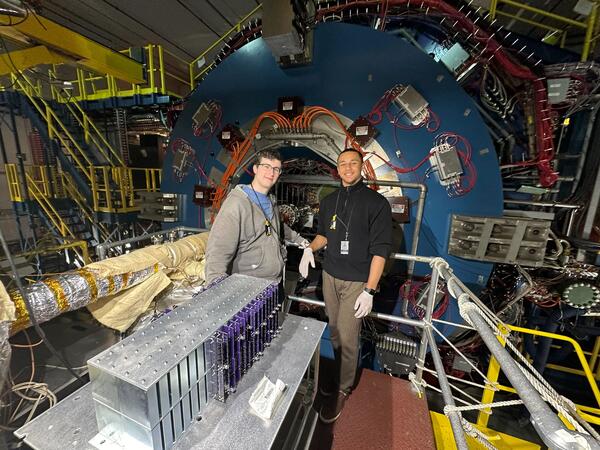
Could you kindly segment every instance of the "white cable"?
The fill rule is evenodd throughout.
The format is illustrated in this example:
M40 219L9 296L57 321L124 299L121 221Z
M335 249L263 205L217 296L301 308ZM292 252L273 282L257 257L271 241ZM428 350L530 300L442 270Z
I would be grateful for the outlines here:
M489 385L485 385L473 382L474 381L467 380L450 375L446 374L447 378L460 382L485 390L485 389L492 390L498 393L499 389L498 390L497 386L491 384ZM435 375L437 372L431 369L424 367L418 367L424 371Z
M522 400L510 400L506 401L503 401L491 403L474 405L470 406L461 406L461 407L446 405L444 408L444 413L457 412L476 410L492 409L493 408L512 406L520 405L524 404Z
M451 346L453 350L465 360L485 381L491 385L491 381L487 378L485 374L478 369L464 354L458 350L450 340L445 336L432 324L431 327L447 344Z
M519 351L510 340L505 335L505 339L506 344L521 361L523 365L516 363L526 378L539 393L543 399L549 403L561 414L565 417L577 431L584 433L588 433L573 415L578 416L577 412L572 410L571 405L567 404L564 397L562 396L553 388L549 384ZM459 301L459 310L462 317L469 321L466 310L469 309L480 315L497 335L502 335L498 327L489 320L484 314L480 314L479 307L475 303L467 301L462 295Z
M475 331L475 330L476 329L471 326L456 323L439 319L432 318L432 322L440 323L443 324L453 326L470 330Z

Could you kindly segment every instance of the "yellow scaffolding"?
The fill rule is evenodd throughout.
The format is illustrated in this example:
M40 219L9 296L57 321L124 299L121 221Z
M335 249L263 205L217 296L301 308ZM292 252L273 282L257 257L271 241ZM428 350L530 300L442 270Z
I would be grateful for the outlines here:
M79 255L84 263L86 265L92 262L89 253L88 245L86 241L81 240L77 240L59 245L48 247L38 248L32 251L25 252L14 255L13 254L13 258L17 258L22 257L26 258L30 256L45 254L53 254L65 250L72 249L76 250L77 249L81 249L81 255ZM3 257L1 260L5 260Z
M527 11L566 25L585 30L585 36L581 54L581 61L587 61L590 56L595 40L594 34L597 23L597 10L598 6L595 0L592 4L590 13L585 21L581 21L562 16L539 8L534 7L528 4L513 0L491 0L489 11L492 19L501 16L525 23L543 29L561 34L561 46L564 46L568 30L564 28L554 27L517 15L498 10L498 4L504 4L513 7L519 10Z
M262 4L261 3L245 16L235 25L228 31L224 34L196 58L189 63L189 86L192 91L195 87L197 78L198 79L208 71L216 64L214 60L210 64L206 65L199 72L195 72L200 62L206 62L205 57L220 44L233 34L239 32L244 24L256 13L262 8Z
M160 192L160 187L162 170L158 168L147 168L96 166L89 166L88 175L90 179L93 201L92 207L87 207L87 201L76 186L70 176L64 172L58 174L55 168L50 167L50 173L48 177L47 166L34 165L26 167L27 184L30 195L34 189L36 195L48 198L70 198L78 204L89 221L94 223L93 212L126 213L140 210L140 193L147 192ZM21 192L21 182L19 178L16 164L8 162L5 166L10 199L14 202L23 202L24 198ZM112 188L114 182L118 189ZM139 181L137 187L135 181Z
M17 173L17 169L16 164L5 164L5 171L8 185L9 197L11 201L16 202L22 202L24 199L21 193L21 187Z
M585 354L578 342L567 336L538 330L515 326L507 325L508 329L515 332L563 341L572 345L574 349L582 368L581 374L586 378L593 395L598 408L584 405L575 405L579 414L583 419L592 424L600 425L600 392L594 376L590 367L590 363L596 364L598 360L598 354L600 350L600 341L596 340L590 361L586 359ZM517 392L512 388L498 383L500 370L500 366L495 358L491 356L486 377L492 383L484 391L482 396L481 403L486 404L492 404L496 391L501 391L515 393ZM487 427L489 419L490 409L480 411L477 421L477 425L481 427ZM498 339L504 346L505 342L502 337L498 336ZM504 334L505 329L500 331ZM552 368L549 364L547 367Z
M183 87L188 85L189 81L182 76L188 68L189 62L164 49L162 45L149 44L142 47L143 57L146 62L143 68L144 81L140 83L125 83L108 74L101 74L80 68L75 69L75 79L70 80L66 83L74 89L72 95L64 96L56 89L53 93L53 99L59 102L74 102L100 100L117 97L131 97L137 95L150 95L155 94L176 97L183 97ZM50 78L59 79L58 74L59 68L64 66L54 65L50 73ZM136 49L131 47L120 52L132 59ZM167 68L168 63L182 68L181 76Z

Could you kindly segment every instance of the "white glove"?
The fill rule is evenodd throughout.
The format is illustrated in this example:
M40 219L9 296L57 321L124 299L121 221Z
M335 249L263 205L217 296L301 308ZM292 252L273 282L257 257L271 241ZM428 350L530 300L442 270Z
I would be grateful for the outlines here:
M355 314L355 318L361 318L367 316L371 312L373 303L373 295L372 295L364 291L358 296L354 306Z
M304 249L305 249L310 245L310 241L306 239L303 239L301 243L299 244L299 248Z
M299 266L299 272L303 278L307 278L309 269L308 270L309 263L315 269L315 264L313 252L311 248L307 246L304 250Z

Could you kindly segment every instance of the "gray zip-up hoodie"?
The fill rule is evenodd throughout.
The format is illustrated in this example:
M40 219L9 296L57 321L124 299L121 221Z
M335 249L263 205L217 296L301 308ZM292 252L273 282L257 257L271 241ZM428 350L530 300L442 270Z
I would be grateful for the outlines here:
M285 264L286 253L285 246L281 246L279 212L274 196L269 195L274 206L271 235L267 236L265 229L265 218L261 208L252 201L239 185L230 192L222 205L210 231L206 252L205 278L207 283L224 274L239 273L266 279L281 280ZM284 224L284 239L300 245L306 240L297 233Z

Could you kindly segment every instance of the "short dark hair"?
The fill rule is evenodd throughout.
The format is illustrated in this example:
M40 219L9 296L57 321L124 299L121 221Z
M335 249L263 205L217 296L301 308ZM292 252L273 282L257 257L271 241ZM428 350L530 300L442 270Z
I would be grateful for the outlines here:
M268 150L264 150L258 151L255 155L254 165L255 164L260 164L262 159L263 158L273 160L277 160L282 162L283 160L280 153L276 150L270 150L266 149Z
M339 159L342 154L350 152L354 152L358 154L360 158L361 162L363 162L363 154L358 150L354 148L350 147L343 150L338 156L337 160L339 160Z

